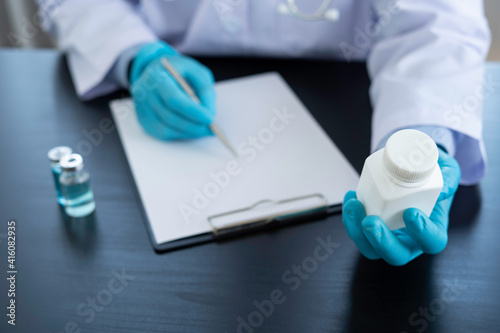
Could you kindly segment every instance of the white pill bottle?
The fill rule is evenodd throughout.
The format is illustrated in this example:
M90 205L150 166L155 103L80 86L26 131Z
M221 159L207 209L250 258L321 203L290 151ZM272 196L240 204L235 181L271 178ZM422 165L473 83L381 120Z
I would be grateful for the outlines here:
M357 188L357 197L364 205L367 215L375 215L379 217L386 223L390 230L394 230L405 227L403 219L403 212L409 208L418 208L429 216L438 198L443 186L442 174L437 162L439 153L435 142L426 134L416 130L406 129L394 133L388 140L385 147L375 152L366 159Z

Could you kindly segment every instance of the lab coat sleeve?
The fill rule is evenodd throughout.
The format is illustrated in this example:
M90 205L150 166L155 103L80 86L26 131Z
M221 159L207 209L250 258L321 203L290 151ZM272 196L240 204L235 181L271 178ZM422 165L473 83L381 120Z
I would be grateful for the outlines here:
M462 174L461 184L474 184L485 174L486 159L482 136L482 103L488 88L484 77L483 68L490 41L490 35L481 0L458 1L454 0L372 0L372 8L377 19L372 27L366 27L373 40L373 45L367 60L369 74L371 79L370 95L374 111L372 126L372 150L378 147L380 143L388 134L400 129L424 125L446 127L455 133L455 157L461 166Z
M41 11L45 14L46 20L44 27L56 40L59 48L67 54L68 63L76 90L80 98L86 100L108 93L119 88L120 84L110 75L110 71L122 52L135 46L155 41L157 38L137 10L137 5L135 1L121 0L69 0L56 2L49 0L37 0Z
M141 45L137 45L130 48L122 52L115 63L110 71L109 76L123 88L130 89L129 74L129 69L130 65L135 57L142 47L142 43Z

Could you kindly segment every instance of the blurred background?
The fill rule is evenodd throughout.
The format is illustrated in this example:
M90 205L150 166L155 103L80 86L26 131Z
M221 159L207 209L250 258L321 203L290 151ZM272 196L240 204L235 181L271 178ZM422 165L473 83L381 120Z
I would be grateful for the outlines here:
M39 28L39 24L35 15L36 11L35 0L0 0L0 47L50 48L55 46L44 32ZM491 61L500 61L500 0L484 0L486 15L488 19L492 33L492 44L488 58Z

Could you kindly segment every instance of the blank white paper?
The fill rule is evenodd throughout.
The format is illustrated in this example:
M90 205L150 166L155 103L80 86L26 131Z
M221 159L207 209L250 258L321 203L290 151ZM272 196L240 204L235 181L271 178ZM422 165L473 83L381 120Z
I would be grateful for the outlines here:
M357 188L358 174L310 114L279 74L275 73L266 73L216 83L217 103L217 123L240 155L236 160L215 136L189 141L164 142L149 136L138 123L132 99L113 100L110 105L128 161L155 239L158 244L211 231L206 217L247 207L266 199L278 201L318 193L323 194L330 205L341 203L345 192ZM331 110L338 113L344 110Z

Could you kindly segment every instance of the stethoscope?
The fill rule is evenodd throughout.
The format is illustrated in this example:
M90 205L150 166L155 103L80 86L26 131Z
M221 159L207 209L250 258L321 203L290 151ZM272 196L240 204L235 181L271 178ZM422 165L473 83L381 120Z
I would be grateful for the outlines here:
M290 15L303 20L310 21L326 20L335 21L339 20L339 13L338 9L334 8L328 8L333 0L324 0L319 7L314 13L306 13L301 11L296 4L294 0L285 0L285 2L279 4L278 9L278 13L285 15Z

